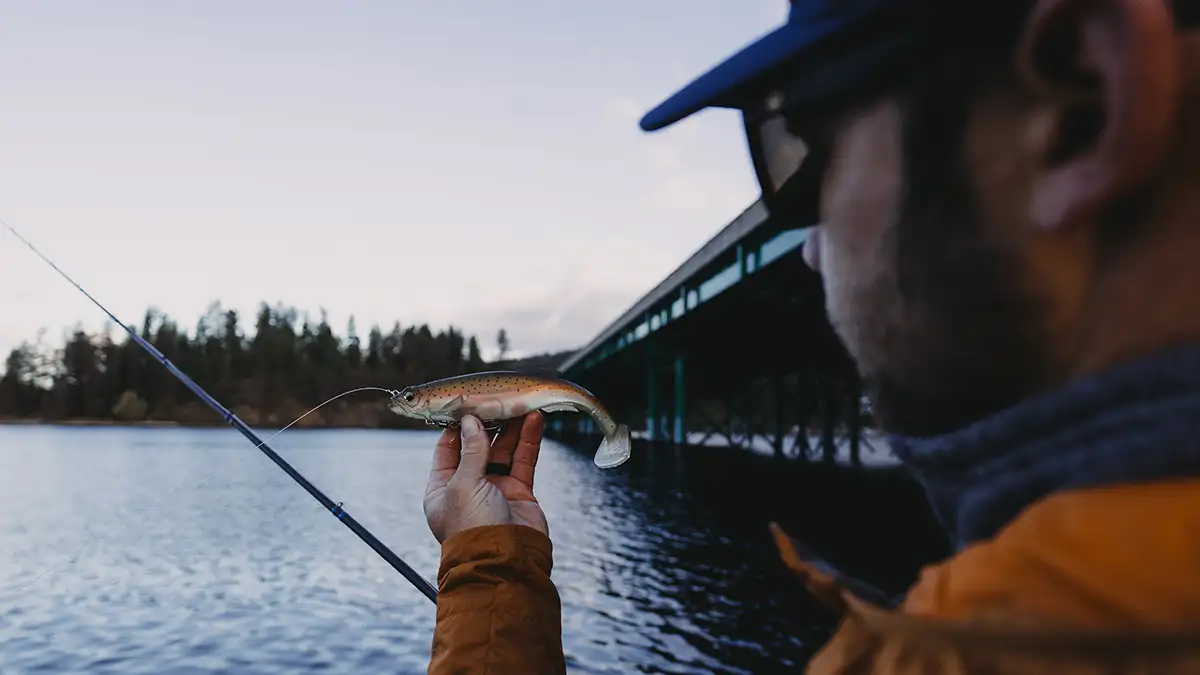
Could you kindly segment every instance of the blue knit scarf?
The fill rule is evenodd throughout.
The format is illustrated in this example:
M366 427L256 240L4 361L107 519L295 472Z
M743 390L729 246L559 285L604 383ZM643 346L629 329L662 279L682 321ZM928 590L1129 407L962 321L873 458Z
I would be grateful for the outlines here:
M1200 475L1200 345L1193 345L1121 365L1035 398L949 434L930 438L889 437L891 448L921 481L956 550L977 540L989 538L1032 503L1049 494L1063 490Z

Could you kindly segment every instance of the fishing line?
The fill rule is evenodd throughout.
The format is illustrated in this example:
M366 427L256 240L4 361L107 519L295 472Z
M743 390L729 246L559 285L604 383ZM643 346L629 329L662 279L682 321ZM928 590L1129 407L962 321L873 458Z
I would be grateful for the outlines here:
M175 377L222 417L226 423L235 428L333 515L429 599L436 604L437 590L354 518L342 508L342 502L334 502L305 478L255 434L244 422L186 375L155 347L120 320L8 223L0 218L0 223L11 233L129 334L131 339L157 360ZM282 433L282 429L270 438Z
M328 399L300 416L268 438L264 443L271 440L301 420L325 405L346 395L363 391L377 391L386 393L393 397L400 393L396 390L370 386L353 389L346 391Z

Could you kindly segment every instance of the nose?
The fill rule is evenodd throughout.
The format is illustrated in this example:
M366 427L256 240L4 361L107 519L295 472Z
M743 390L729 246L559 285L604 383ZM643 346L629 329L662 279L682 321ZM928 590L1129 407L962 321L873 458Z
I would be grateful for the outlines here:
M819 247L820 229L815 227L809 229L807 233L802 252L803 258L807 266L815 272L820 274L820 252Z

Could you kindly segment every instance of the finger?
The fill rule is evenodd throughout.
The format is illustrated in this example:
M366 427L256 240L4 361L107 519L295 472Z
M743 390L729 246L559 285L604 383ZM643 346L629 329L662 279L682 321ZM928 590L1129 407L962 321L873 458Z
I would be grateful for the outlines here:
M544 419L540 412L535 411L525 417L524 421L520 428L518 440L513 454L511 476L515 479L533 489L535 469L539 454L542 440Z
M469 479L480 479L484 477L490 451L490 445L488 436L478 419L471 415L464 415L459 424L461 449L460 453L459 466L454 475Z
M430 482L444 484L454 473L460 462L460 441L458 431L451 429L445 429L436 443L430 475Z
M492 443L489 458L489 464L499 464L507 467L511 466L514 453L522 426L523 419L513 419L508 422Z

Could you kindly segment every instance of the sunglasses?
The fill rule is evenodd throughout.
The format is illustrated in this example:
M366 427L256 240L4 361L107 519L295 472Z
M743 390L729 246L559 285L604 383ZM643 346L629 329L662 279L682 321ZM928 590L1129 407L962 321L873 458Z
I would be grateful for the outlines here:
M882 15L834 43L818 46L768 82L755 82L756 97L740 102L751 161L762 193L761 199L770 217L791 227L807 228L819 224L820 183L830 157L829 145L833 124L847 109L884 94L934 60L950 59L980 46L982 33L990 28L994 35L998 24L1024 21L1023 3L1007 1L996 3L960 2L955 11L926 13L914 18L896 14ZM1200 24L1200 0L1173 0L1176 24L1182 27Z
M825 45L822 53L811 53L787 72L776 75L765 93L740 105L751 160L762 194L761 199L771 217L787 223L789 227L811 227L819 222L820 181L830 158L829 143L835 123L849 109L883 93L921 66L924 60L946 57L949 41L939 34L945 22L924 21L919 24L909 20L907 29L899 29L893 24L870 35L848 36L835 45Z

